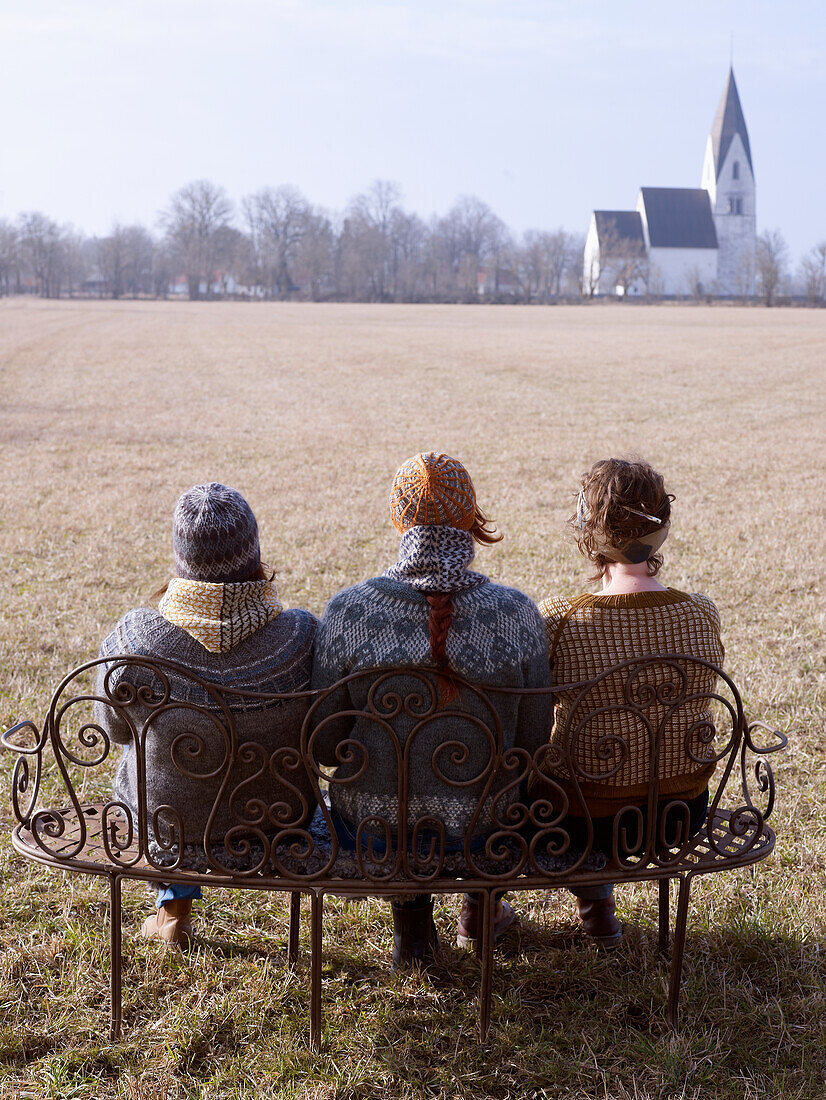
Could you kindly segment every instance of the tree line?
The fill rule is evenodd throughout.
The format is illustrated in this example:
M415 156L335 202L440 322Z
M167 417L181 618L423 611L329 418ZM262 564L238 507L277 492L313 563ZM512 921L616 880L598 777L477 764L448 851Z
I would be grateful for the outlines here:
M193 300L226 297L293 298L368 301L472 301L480 297L541 301L580 293L584 237L564 231L529 230L517 239L486 203L474 196L460 196L445 216L426 221L402 207L399 186L380 180L352 199L343 213L334 215L314 206L294 186L267 187L244 197L236 207L221 186L201 179L177 190L160 216L154 234L142 225L114 225L106 237L86 237L40 213L24 213L15 220L0 220L0 294L29 293L50 297L96 294L108 297L186 295Z
M426 221L402 207L399 185L379 180L351 200L343 212L334 215L312 204L293 186L266 187L233 204L223 187L201 179L175 191L152 233L144 225L114 225L105 237L89 237L38 212L23 213L16 220L0 219L0 294L31 293L42 296L159 297L185 293L191 300L233 297L388 302L548 301L592 295L594 288L583 268L584 234L533 229L516 236L484 201L474 196L460 196L446 214ZM760 234L754 264L758 293L767 304L792 294L816 304L826 303L826 240L813 248L792 275L787 245L777 230ZM637 277L638 256L633 256L625 278Z

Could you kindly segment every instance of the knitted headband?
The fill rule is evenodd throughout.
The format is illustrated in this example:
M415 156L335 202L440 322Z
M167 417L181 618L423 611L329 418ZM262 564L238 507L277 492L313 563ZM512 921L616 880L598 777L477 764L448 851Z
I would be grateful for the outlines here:
M670 524L651 514L625 505L627 511L660 526L653 531L638 538L629 540L620 546L612 546L606 539L594 534L593 541L593 551L611 561L616 561L628 564L639 564L648 560L662 545L669 533ZM584 490L580 490L577 502L577 520L580 530L584 529L590 516Z
M253 579L260 565L260 553L257 522L249 504L238 491L218 482L194 486L180 497L176 505L173 521L173 548L177 573L181 578L220 583L232 583Z
M390 499L391 520L398 531L403 532L411 527L424 525L447 526L469 531L474 525L476 513L476 498L472 482L464 466L456 460L442 453L428 452L415 455L402 464L394 478Z

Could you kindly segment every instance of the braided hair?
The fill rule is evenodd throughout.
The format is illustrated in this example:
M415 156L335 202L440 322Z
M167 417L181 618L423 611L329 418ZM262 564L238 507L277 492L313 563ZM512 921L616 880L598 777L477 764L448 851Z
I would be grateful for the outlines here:
M437 680L440 686L440 704L444 706L453 701L459 693L454 680L448 672L448 662L446 650L447 635L453 618L454 609L452 593L436 593L425 596L430 607L429 620L429 633L431 654L437 669Z

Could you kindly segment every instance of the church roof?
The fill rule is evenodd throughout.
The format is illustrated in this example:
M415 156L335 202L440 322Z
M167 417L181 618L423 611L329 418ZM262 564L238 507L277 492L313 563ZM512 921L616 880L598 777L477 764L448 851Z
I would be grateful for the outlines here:
M644 251L645 245L641 217L637 211L620 211L599 210L594 211L598 239L600 246L619 244L628 245L628 251L639 249Z
M717 248L718 244L709 195L705 189L642 187L641 192L651 247L700 248Z
M753 174L753 168L747 129L732 69L731 68L714 120L711 131L715 176L718 177L730 145L735 135L739 135L742 141L748 162Z

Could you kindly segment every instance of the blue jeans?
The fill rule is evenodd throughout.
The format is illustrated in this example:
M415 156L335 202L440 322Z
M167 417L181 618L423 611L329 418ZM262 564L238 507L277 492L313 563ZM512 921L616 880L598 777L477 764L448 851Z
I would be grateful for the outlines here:
M707 789L699 795L686 801L689 812L689 836L694 837L702 827L708 810L709 794ZM613 818L593 818L594 836L594 849L610 851L612 846ZM569 893L582 900L600 900L613 896L614 886L610 884L597 886L571 889ZM573 838L578 835L577 820L569 818L567 823ZM645 830L647 818L647 806L641 806L642 816L641 828ZM661 799L658 808L660 815L670 799ZM643 838L637 834L633 839L638 841ZM581 839L584 845L584 835Z
M357 833L355 827L337 811L334 807L330 807L329 811L335 833L341 848L346 851L356 851ZM445 854L460 853L464 850L464 838L452 838L446 837L444 849ZM387 851L384 839L373 838L373 846L375 854L381 856ZM472 851L480 851L484 846L487 838L483 836L473 837L470 847ZM423 845L429 844L432 839L438 839L438 835L434 832L424 832L419 835ZM362 834L361 849L366 852L368 844L368 837Z
M158 884L157 889L156 906L158 909L167 902L178 899L188 898L197 899L201 899L203 895L199 885L189 886L182 884Z

